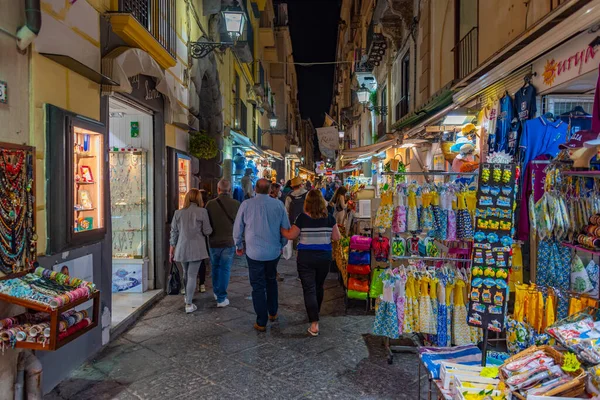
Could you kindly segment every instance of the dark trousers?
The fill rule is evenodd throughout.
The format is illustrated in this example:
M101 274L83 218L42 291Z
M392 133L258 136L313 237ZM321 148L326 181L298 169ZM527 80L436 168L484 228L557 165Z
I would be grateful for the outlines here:
M247 261L249 269L249 278L252 289L252 298L254 309L257 315L256 323L262 327L267 325L269 315L273 316L277 315L278 307L278 295L277 272L277 266L279 258L269 261L257 261L247 257Z
M303 289L305 306L308 316L310 322L315 322L319 321L319 314L324 295L324 283L328 274L332 256L330 251L322 251L298 250L297 267Z

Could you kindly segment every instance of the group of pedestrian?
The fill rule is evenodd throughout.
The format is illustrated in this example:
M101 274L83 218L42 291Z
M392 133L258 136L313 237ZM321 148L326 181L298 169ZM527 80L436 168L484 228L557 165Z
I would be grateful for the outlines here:
M231 183L223 178L218 185L219 197L204 204L199 190L193 189L186 195L184 207L176 212L172 222L170 248L171 259L183 265L186 285L185 294L185 310L188 314L198 309L192 302L198 272L202 263L210 254L214 294L218 307L225 307L229 304L227 290L234 253L246 257L252 289L252 300L256 316L255 329L260 332L266 331L267 324L278 319L278 282L277 266L283 250L289 240L294 240L297 250L297 267L303 290L305 306L310 324L307 331L310 336L319 336L319 315L324 293L324 285L332 259L332 241L339 240L340 235L336 218L328 212L328 205L319 189L307 190L301 178L297 177L288 182L282 190L281 185L265 179L258 179L254 189L256 195L240 203L231 198Z

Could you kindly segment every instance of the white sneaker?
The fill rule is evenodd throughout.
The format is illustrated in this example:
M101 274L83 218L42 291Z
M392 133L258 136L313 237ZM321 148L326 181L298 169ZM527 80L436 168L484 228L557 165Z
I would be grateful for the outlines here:
M223 302L219 303L217 303L217 307L219 308L223 308L228 306L230 303L228 299L226 298Z
M185 295L185 288L182 288L180 291L181 296L182 295Z
M214 294L214 299L217 300L218 298L216 294Z
M185 312L189 314L197 310L197 306L194 304L190 304L192 305L186 305L185 308Z
M205 285L200 285L200 293L202 293L206 292L206 288Z

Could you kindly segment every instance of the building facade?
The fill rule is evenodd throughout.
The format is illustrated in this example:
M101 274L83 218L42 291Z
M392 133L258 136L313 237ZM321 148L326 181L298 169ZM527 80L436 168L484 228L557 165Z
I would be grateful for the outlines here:
M48 392L72 370L101 349L135 320L136 315L163 295L168 271L168 234L172 216L191 187L203 188L214 195L219 178L239 179L237 165L255 166L254 176L288 180L295 166L285 160L300 160L295 146L308 148L310 128L302 138L307 144L300 144L301 125L297 100L297 84L286 14L284 4L273 5L272 0L80 0L76 1L42 0L38 11L25 1L0 0L2 26L12 32L26 25L29 30L18 39L5 33L0 34L0 51L5 61L0 67L0 80L8 94L6 102L0 102L0 121L5 128L0 143L34 147L35 191L34 227L37 239L37 260L42 267L56 270L67 267L74 275L93 282L100 291L98 326L58 350L36 353L44 369L43 392ZM4 393L11 393L19 349L8 350L0 360ZM246 25L235 41L227 32L222 12L231 8L244 13ZM24 309L2 301L0 318L16 315ZM141 292L150 292L150 301L138 308ZM205 53L206 43L224 42Z

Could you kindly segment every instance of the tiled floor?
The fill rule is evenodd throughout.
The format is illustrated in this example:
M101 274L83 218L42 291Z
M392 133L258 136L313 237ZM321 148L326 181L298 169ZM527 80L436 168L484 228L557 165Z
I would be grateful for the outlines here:
M182 296L167 296L146 313L131 329L110 344L92 361L75 372L45 398L50 399L354 399L417 399L418 386L416 354L398 354L393 365L388 365L381 339L370 335L374 316L364 314L364 307L358 303L345 314L342 291L333 273L325 284L327 289L322 311L321 336L309 339L306 333L307 323L300 282L296 280L295 262L282 260L279 270L286 280L280 284L280 321L270 325L266 333L257 333L252 327L255 317L250 296L251 292L245 259L235 260L229 291L230 307L217 310L212 291L196 296L197 312L186 316Z

